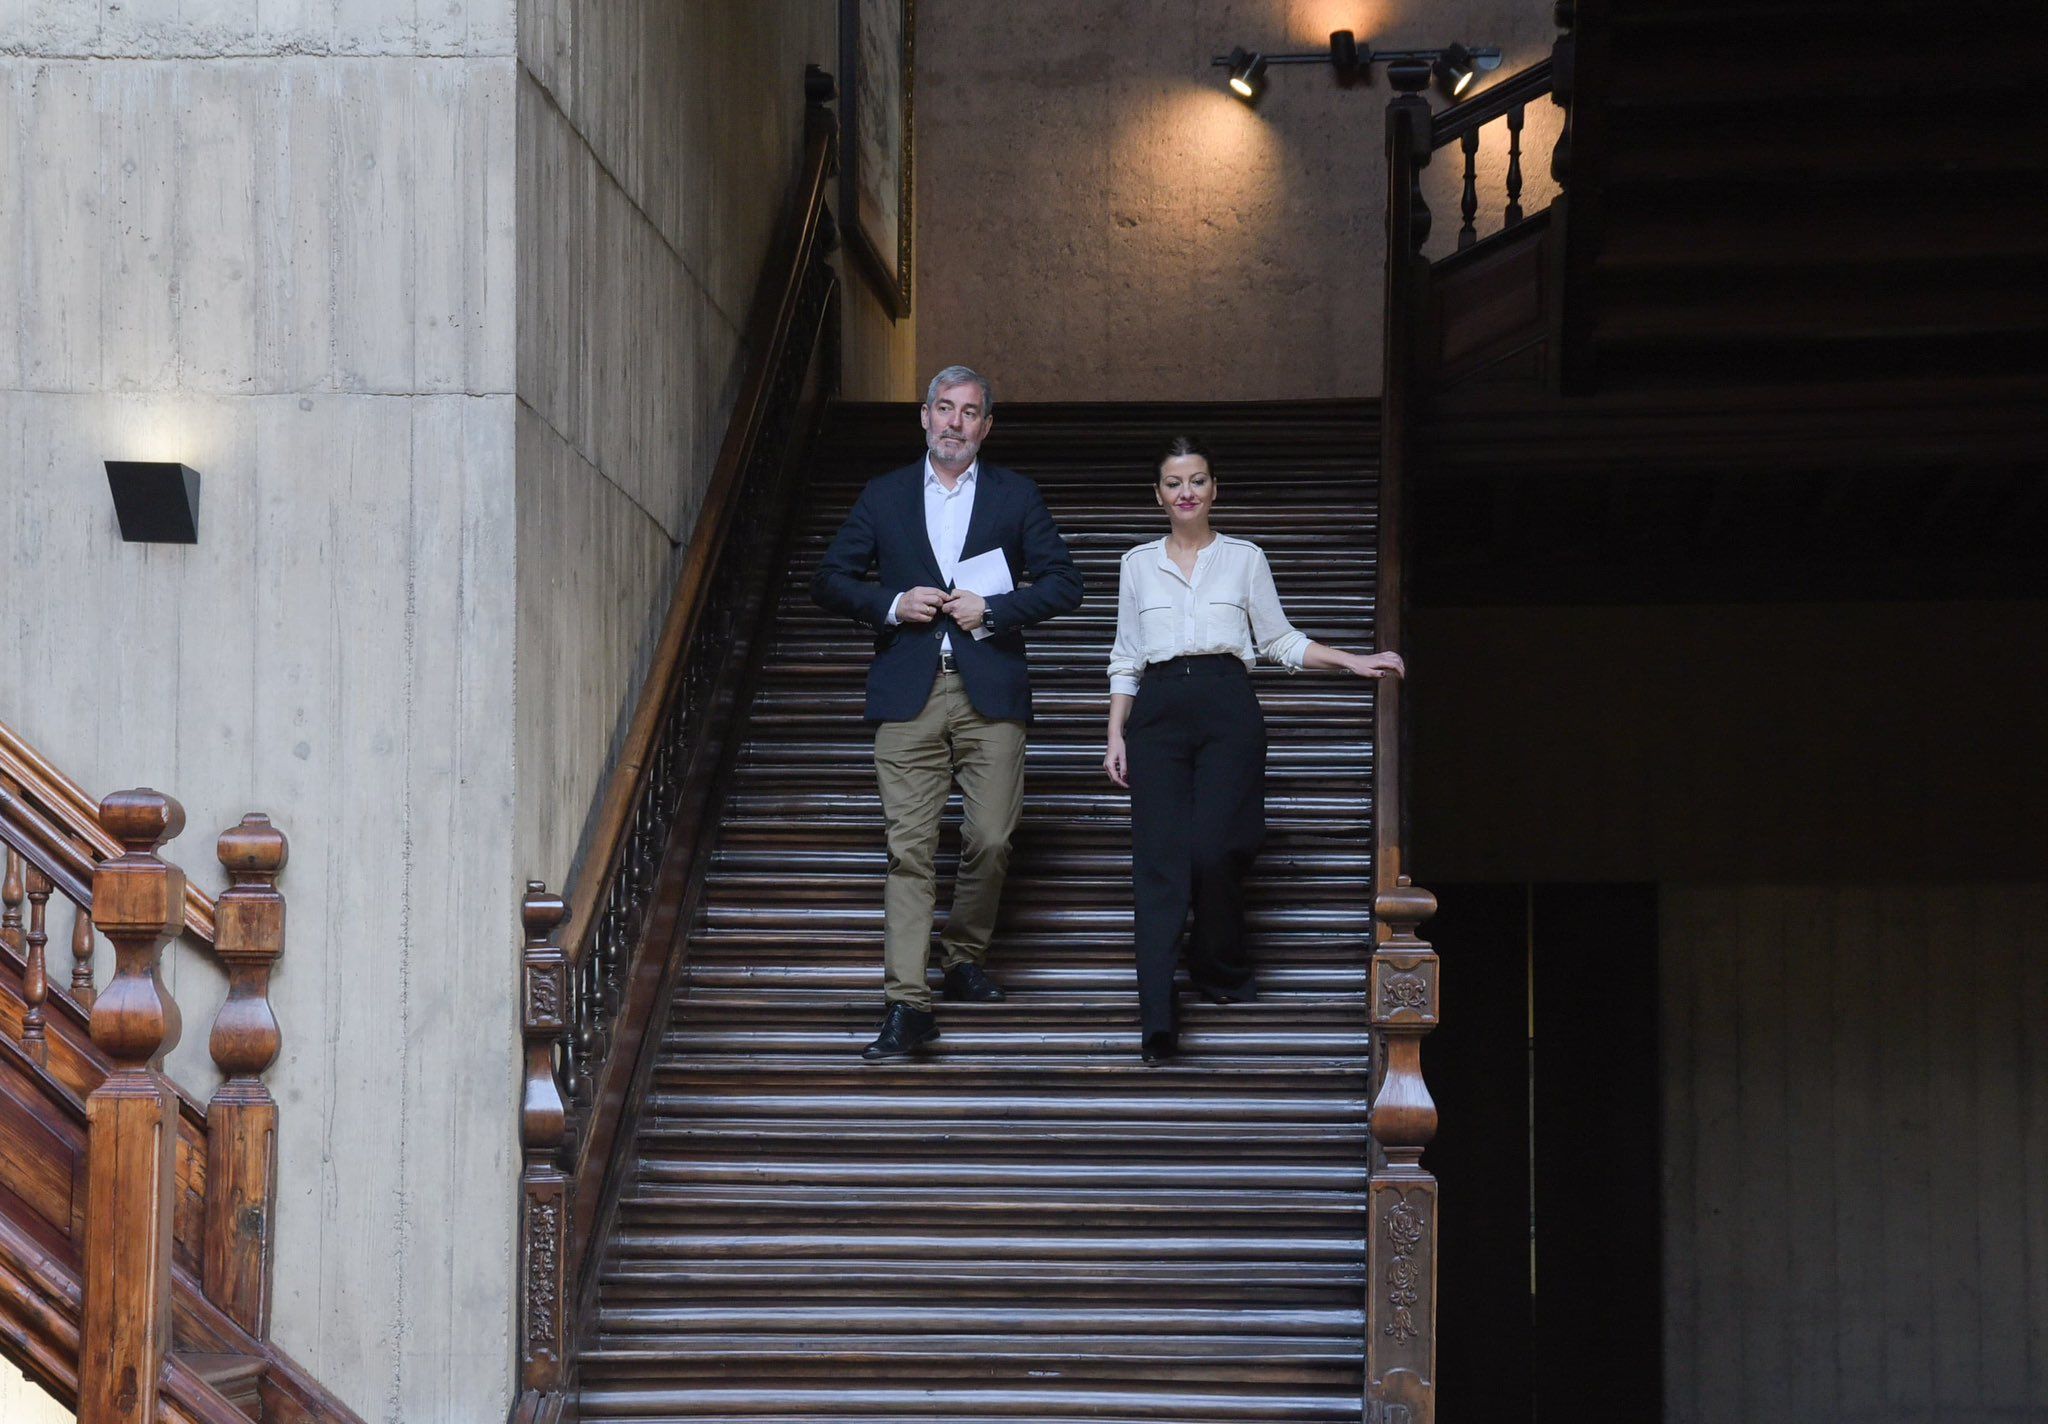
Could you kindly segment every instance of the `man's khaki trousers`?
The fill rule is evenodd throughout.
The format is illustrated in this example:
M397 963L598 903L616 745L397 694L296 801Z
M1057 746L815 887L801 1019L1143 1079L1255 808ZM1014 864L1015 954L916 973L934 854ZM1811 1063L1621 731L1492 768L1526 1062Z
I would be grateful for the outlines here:
M961 788L964 812L960 863L951 910L940 942L944 964L983 963L993 934L1013 834L1021 812L1026 730L1023 722L988 719L974 709L958 673L940 673L922 711L912 720L882 723L876 731L875 762L887 829L888 863L885 896L885 983L887 998L927 1011L932 1001L926 978L935 903L934 857L942 812L955 779Z

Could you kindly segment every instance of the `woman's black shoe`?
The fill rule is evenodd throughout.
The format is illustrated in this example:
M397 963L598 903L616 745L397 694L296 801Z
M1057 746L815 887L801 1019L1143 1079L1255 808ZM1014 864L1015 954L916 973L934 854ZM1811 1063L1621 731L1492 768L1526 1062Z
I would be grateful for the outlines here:
M1255 982L1248 980L1242 984L1231 988L1196 982L1193 986L1202 999L1212 1004L1223 1004L1253 1002L1258 998Z
M1141 1054L1143 1062L1149 1065L1157 1065L1168 1061L1175 1057L1177 1052L1177 1034L1173 1032L1150 1032L1143 1036Z
M922 1011L900 1001L891 1001L888 1005L882 1027L877 1038L862 1051L862 1058L871 1061L906 1056L939 1037L934 1013Z

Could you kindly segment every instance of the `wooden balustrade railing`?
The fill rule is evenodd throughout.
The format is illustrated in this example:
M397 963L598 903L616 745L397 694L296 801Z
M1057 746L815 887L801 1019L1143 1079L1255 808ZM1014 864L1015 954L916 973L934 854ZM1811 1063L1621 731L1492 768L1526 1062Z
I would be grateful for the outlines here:
M79 1246L85 1264L79 1339L79 1417L86 1422L154 1420L167 1343L174 1200L195 1183L204 1193L190 1236L205 1297L254 1338L267 1336L274 1246L277 1107L261 1077L280 1051L281 1035L269 1002L269 978L283 951L284 903L274 884L288 857L286 838L261 815L249 815L219 838L218 852L232 883L217 904L191 892L184 873L156 853L184 824L177 802L149 789L114 794L81 819L69 794L60 825L47 789L75 784L43 777L34 796L22 784L18 759L0 777L0 947L21 986L18 1047L66 1091L85 1097L88 1193ZM204 908L203 928L229 974L228 996L214 1024L209 1048L224 1080L203 1110L162 1072L162 1057L179 1041L180 1015L158 974L163 947L180 932L196 933L195 910ZM48 959L51 899L72 905L70 985L53 984ZM115 946L112 976L95 996L92 975L96 931ZM180 1173L181 1120L199 1163ZM62 1027L66 1058L53 1063L52 1042ZM26 745L8 730L9 748ZM90 837L69 830L89 823Z
M81 877L71 885L75 891L89 881L92 864L121 853L119 845L100 823L98 803L5 723L0 723L0 811L12 814ZM202 941L214 942L214 902L200 889L187 883L183 926Z
M1477 217L1480 210L1477 163L1482 131L1497 121L1503 123L1508 135L1508 160L1503 179L1502 232L1519 225L1526 217L1521 201L1524 184L1522 138L1528 104L1549 100L1552 92L1552 61L1546 59L1491 86L1472 97L1433 116L1430 122L1430 145L1432 150L1458 143L1462 155L1461 224L1456 238L1459 251L1469 247L1478 239Z
M807 77L808 111L804 158L789 224L764 273L747 331L748 366L621 751L600 793L593 822L566 897L557 901L535 880L523 904L526 1073L521 1122L523 1152L520 1383L513 1419L538 1422L560 1416L581 1302L594 1285L590 1246L617 1187L618 1153L653 1056L643 1052L679 968L669 953L701 873L694 856L715 805L753 647L773 598L767 581L780 565L798 459L837 375L838 286L827 256L837 239L825 198L838 161L831 78L814 69Z
M1383 1424L1433 1424L1436 1417L1436 1311L1437 1182L1421 1158L1437 1129L1437 1112L1421 1068L1421 1041L1438 1023L1439 959L1416 929L1436 911L1436 898L1412 882L1407 854L1408 824L1405 687L1389 680L1378 685L1375 717L1375 948L1368 983L1375 1036L1370 1190L1366 1416ZM1435 115L1419 91L1422 75L1389 105L1387 129L1387 242L1377 615L1379 644L1405 651L1406 499L1414 480L1415 422L1424 400L1424 332L1431 295L1431 263L1423 251L1433 225L1421 179L1436 150L1456 143L1463 158L1458 249L1480 242L1476 159L1482 130L1497 122L1506 125L1509 159L1505 172L1501 231L1524 224L1521 134L1527 106L1552 96L1572 64L1569 41L1561 41L1551 59L1538 63ZM1563 182L1568 127L1552 169ZM1559 21L1569 23L1568 0Z
M1419 1159L1436 1129L1436 1112L1420 1069L1420 1040L1437 1021L1437 958L1413 932L1434 908L1434 899L1412 885L1408 872L1404 686L1387 678L1375 685L1374 797L1375 945L1368 981L1369 1013L1374 1029L1364 1403L1369 1424L1434 1424L1436 1388L1436 1297L1437 1183ZM1414 279L1429 225L1419 177L1434 146L1428 102L1419 93L1404 93L1388 108L1388 165L1386 327L1375 617L1377 646L1406 651L1404 542L1413 332L1421 320L1419 285Z

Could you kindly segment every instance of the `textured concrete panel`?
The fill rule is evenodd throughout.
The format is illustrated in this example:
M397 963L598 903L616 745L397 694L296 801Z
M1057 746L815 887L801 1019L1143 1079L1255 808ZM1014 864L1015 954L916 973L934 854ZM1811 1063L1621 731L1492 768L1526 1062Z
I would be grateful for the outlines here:
M295 54L315 55L508 56L514 49L515 0L115 0L0 0L0 53L97 58L213 58Z
M1363 396L1378 393L1384 260L1384 81L1343 91L1325 66L1275 69L1256 112L1229 98L1209 60L1236 45L1277 51L1322 49L1332 28L1352 27L1380 49L1491 42L1507 50L1503 75L1543 57L1554 35L1548 3L1491 0L1429 5L1403 0L1369 14L1323 0L1138 0L1114 7L1068 0L1005 7L936 2L918 8L917 168L920 368L961 360L988 368L1005 396L1018 399L1240 399ZM1547 203L1548 107L1529 116L1526 207ZM1429 176L1440 242L1457 227L1456 150L1439 157Z
M660 527L535 414L522 405L518 421L519 646L522 669L517 725L522 809L515 862L522 866L568 867L575 853L595 788L613 756L631 709L622 698L593 696L593 686L615 693L641 680L680 561L680 552Z
M23 388L52 391L137 390L249 393L301 390L509 393L513 379L513 72L510 60L288 59L116 63L1 59L0 218L16 259L3 279L14 298L0 318L0 378Z
M801 150L804 62L837 67L835 0L785 0L749 6L675 5L653 0L528 0L521 6L518 135L519 648L522 667L544 670L520 688L521 867L553 884L563 883L666 606L669 575L692 529L743 373L742 333L767 250L783 218ZM911 324L891 325L865 290L848 293L849 386L864 394L897 395L910 388Z

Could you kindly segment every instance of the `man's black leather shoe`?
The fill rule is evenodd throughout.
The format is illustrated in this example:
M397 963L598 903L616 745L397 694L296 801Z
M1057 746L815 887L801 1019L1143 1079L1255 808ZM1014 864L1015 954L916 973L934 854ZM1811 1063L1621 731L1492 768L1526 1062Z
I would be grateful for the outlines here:
M1142 1037L1141 1056L1146 1065L1157 1065L1171 1060L1177 1054L1177 1034L1173 1032L1149 1032Z
M1258 996L1255 982L1248 979L1242 985L1227 987L1195 981L1193 986L1200 997L1208 1003L1220 1005L1225 1004L1255 1002Z
M965 961L945 968L943 984L943 997L950 1001L999 1002L1006 1000L1006 992L979 965Z
M862 1057L869 1061L908 1056L923 1046L939 1038L935 1015L929 1011L922 1011L900 1001L890 1001L879 1035L872 1043L862 1050Z

